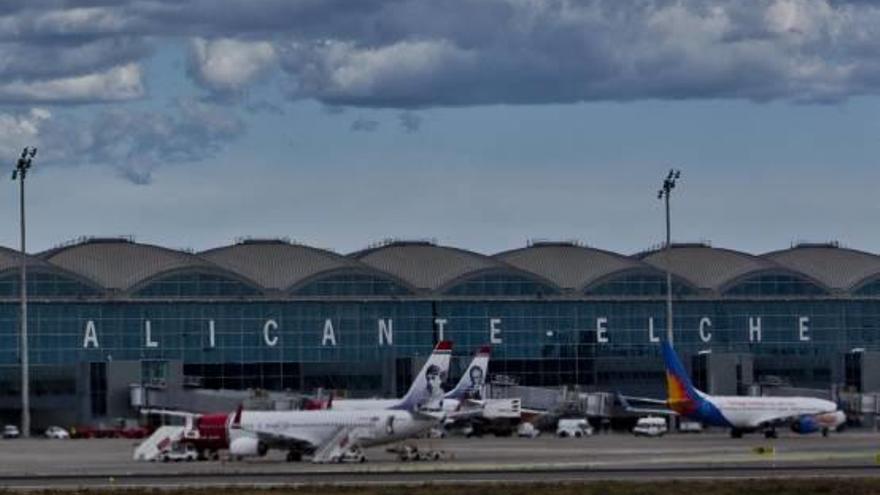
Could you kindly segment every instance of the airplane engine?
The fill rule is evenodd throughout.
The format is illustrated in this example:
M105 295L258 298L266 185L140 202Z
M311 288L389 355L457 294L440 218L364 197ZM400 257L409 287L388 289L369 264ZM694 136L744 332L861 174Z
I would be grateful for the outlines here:
M230 444L229 450L231 455L242 457L263 456L268 452L268 447L257 439L252 437L241 437L233 440Z
M792 422L791 427L792 431L801 434L809 434L818 431L821 427L815 416L807 415L798 418L796 421Z

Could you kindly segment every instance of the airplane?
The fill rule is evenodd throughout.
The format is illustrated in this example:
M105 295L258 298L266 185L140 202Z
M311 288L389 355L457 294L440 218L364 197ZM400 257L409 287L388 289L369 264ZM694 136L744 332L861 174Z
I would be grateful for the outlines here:
M763 430L765 438L777 438L776 426L788 425L796 433L805 434L821 431L823 437L846 422L845 413L832 401L806 397L785 397L713 396L696 389L673 348L668 341L661 343L666 370L667 392L666 404L675 414L709 425L730 428L731 438L740 438L746 433Z
M264 455L270 447L287 450L287 461L300 461L304 455L312 455L312 462L342 462L350 452L369 447L401 441L421 434L445 419L445 414L439 407L444 394L440 384L444 381L448 371L452 345L450 341L440 341L405 396L389 408L376 407L357 410L337 410L331 409L296 411L242 411L241 406L230 418L228 425L229 451L234 458Z
M484 344L476 352L473 359L454 388L444 394L441 403L442 410L452 415L465 409L472 409L481 407L481 391L486 379L490 354L490 346ZM328 409L341 410L386 409L395 407L401 399L332 399L328 404Z

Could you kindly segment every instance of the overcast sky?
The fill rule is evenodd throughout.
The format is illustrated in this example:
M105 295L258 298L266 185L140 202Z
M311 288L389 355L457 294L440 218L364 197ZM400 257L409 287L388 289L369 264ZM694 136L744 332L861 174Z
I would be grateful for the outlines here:
M39 251L82 235L132 235L140 242L200 250L227 244L242 236L283 237L345 253L385 238L432 238L441 243L488 253L524 246L529 239L577 239L594 246L632 254L663 240L663 209L655 193L670 165L684 173L673 200L674 238L759 253L789 247L793 242L837 240L856 249L880 252L880 7L875 2L834 0L355 0L90 0L4 0L0 5L0 156L9 173L23 145L40 147L28 185L29 251ZM18 245L16 187L9 179L0 199L0 245Z

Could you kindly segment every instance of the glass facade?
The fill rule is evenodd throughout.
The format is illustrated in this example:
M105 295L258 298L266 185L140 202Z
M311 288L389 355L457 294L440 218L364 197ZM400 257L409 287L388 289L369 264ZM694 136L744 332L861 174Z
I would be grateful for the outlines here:
M855 294L859 296L876 296L880 295L880 280L874 280L866 283L854 291Z
M488 274L471 278L457 284L445 291L445 295L462 296L513 296L536 295L547 295L558 294L557 290L545 284L540 283L526 277L509 274Z
M135 291L135 296L140 297L215 297L246 296L259 294L258 290L237 280L209 273L188 272L165 276L148 282L141 288Z
M324 301L292 300L118 301L34 301L29 311L30 345L35 390L72 390L64 371L79 365L125 360L152 362L182 361L185 376L209 388L250 388L309 390L319 387L345 389L356 395L380 392L388 383L388 377L427 355L438 338L451 339L461 360L485 342L494 345L490 373L508 375L523 384L552 386L576 383L599 390L661 392L664 385L658 342L666 328L664 299L569 296L547 297L517 297L483 300L479 296L425 299L412 296L385 300L330 298ZM844 383L842 356L854 348L880 351L880 300L871 298L761 297L730 300L690 296L676 298L674 322L676 345L685 356L709 349L716 353L748 353L754 356L754 377L782 377L795 386L827 388L837 381ZM12 371L17 363L18 305L13 299L0 304L0 378L4 393L18 389ZM163 365L148 365L143 371L157 380ZM100 366L92 370L99 387ZM95 410L104 407L96 397Z
M782 274L769 274L749 278L734 285L725 291L725 295L732 296L803 296L828 294L826 290L807 280L794 276Z
M666 280L665 276L649 274L631 274L613 277L610 281L598 283L595 287L586 289L586 294L601 296L664 296L666 292ZM688 286L677 281L673 277L672 286L672 293L679 296L692 294L694 291Z
M359 274L338 274L321 278L307 283L291 293L301 296L390 296L411 294L410 290L389 280L371 275Z
M73 279L50 273L42 272L29 269L27 273L27 283L28 295L36 297L85 297L98 295L101 291ZM17 270L0 277L0 298L19 297L20 291L20 274Z

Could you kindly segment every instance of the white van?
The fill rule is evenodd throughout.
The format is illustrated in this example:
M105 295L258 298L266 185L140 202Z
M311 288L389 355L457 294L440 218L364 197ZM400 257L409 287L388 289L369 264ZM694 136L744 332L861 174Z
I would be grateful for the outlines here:
M569 437L578 438L593 435L593 430L586 419L582 418L577 418L573 419L558 419L556 435L559 437Z
M685 433L699 433L703 431L703 426L700 422L683 420L679 424L678 432Z
M638 419L635 427L633 428L632 433L637 436L659 437L664 435L668 430L666 418L658 417L643 417Z

